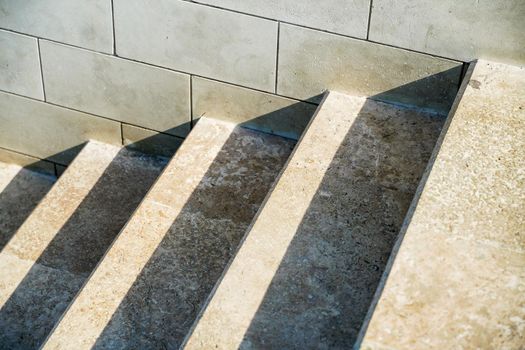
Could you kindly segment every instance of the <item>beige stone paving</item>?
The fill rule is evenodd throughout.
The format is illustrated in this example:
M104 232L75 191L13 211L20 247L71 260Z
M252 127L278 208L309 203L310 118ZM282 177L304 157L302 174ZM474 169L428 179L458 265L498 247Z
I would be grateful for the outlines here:
M443 118L360 98L331 92L321 106L256 220L247 237L185 345L185 349L225 349L312 348L319 349L348 348L352 346L412 197L443 123Z
M196 314L233 253L272 183L291 151L294 143L286 139L237 128L232 124L201 118L111 248L46 343L43 349L142 348L177 348L194 320Z
M164 166L165 162L122 148L91 141L82 150L53 187L33 210L27 213L27 219L12 236L0 255L0 347L12 349L38 349L113 240L124 225ZM11 207L1 211L2 218L8 222L17 221L9 213L14 211L18 215L21 203L11 203ZM15 191L21 199L26 198L24 186L18 186ZM0 196L0 203L4 198L5 189Z
M53 185L56 180L54 176L45 175L29 170L18 165L0 162L0 251L6 245L17 230L31 213L40 201ZM0 157L6 160L25 161L27 166L31 166L31 162L41 163L37 160L26 157L20 157L15 153L11 153L0 150ZM50 164L52 169L52 163L45 163L46 166Z
M432 167L389 274L361 344L362 349L380 349L387 347L394 349L524 349L525 343L525 69L480 60L475 66L458 106Z

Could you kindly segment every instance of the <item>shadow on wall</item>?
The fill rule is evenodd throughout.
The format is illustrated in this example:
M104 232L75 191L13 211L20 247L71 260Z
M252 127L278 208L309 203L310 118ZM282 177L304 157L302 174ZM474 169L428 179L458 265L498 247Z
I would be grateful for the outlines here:
M420 119L399 115L387 117L371 113L366 103L359 117L349 132L311 203L280 267L267 291L265 298L245 335L244 345L259 347L289 347L295 343L308 347L347 347L353 344L379 281L404 217L444 120L438 116ZM266 179L254 172L222 192L206 185L219 179L222 168L243 145L232 139L226 143L199 186L192 195L98 339L95 349L122 343L143 348L178 348L240 241L285 159L272 160ZM162 166L147 168L151 161L133 151L138 149L170 156L179 145L172 144L163 133L126 146L114 159L88 195L36 261L29 272L0 310L0 347L37 349L41 345L74 298L162 170ZM272 133L294 106L253 118L240 125ZM49 187L34 197L2 236L5 245L46 192ZM0 207L13 205L17 199L9 192L17 190L18 175L0 196ZM389 91L395 94L428 82L418 81ZM141 162L143 166L129 166L130 159ZM79 151L82 146L78 146L64 152L71 154ZM256 190L244 186L255 186Z

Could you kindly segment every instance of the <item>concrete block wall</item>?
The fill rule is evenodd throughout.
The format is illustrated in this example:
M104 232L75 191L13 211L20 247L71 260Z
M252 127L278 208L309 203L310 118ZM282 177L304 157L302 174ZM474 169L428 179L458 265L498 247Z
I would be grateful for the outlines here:
M496 1L370 0L297 1L293 0L193 0L0 0L0 143L1 155L8 150L67 166L79 145L91 138L113 143L130 144L156 136L156 143L147 147L156 152L178 146L198 118L203 115L244 123L249 127L291 138L297 138L314 112L323 92L328 89L429 109L446 115L456 93L467 61L482 58L520 65L525 63L525 36L522 23L525 13L525 3L521 0Z

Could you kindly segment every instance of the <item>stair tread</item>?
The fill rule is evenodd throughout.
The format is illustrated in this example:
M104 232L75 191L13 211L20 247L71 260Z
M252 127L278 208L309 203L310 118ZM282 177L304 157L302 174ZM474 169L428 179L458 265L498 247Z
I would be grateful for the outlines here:
M0 162L0 250L6 245L11 237L25 220L43 197L55 183L56 178L29 170L17 165Z
M0 344L12 348L38 348L77 292L111 242L118 233L164 166L160 160L118 147L97 142L89 141L67 169L32 212L0 253L0 268L3 272L0 282L0 328L4 330L0 336Z
M369 349L381 349L386 345L392 348L431 348L436 349L461 348L520 349L525 343L525 308L525 148L525 69L481 60L470 67L462 87L463 97L456 100L456 113L450 118L450 124L435 158L410 220L382 292L362 340L362 347Z
M176 348L182 341L200 308L232 255L271 185L295 144L289 140L236 127L232 124L201 118L106 255L44 346L45 349L66 348Z
M253 225L243 244L185 345L185 349L284 348L351 348L412 197L445 118L357 97L330 92L299 143L287 166Z

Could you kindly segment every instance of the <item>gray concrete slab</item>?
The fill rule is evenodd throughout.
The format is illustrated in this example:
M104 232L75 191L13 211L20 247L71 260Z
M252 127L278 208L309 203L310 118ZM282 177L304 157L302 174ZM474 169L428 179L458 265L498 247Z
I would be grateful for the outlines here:
M326 90L333 90L352 95L368 97L373 96L377 99L434 110L446 115L455 97L459 84L462 67L461 63L345 37L290 25L281 24L280 31L279 60L277 93L304 100L320 101L320 94Z
M267 0L263 2L256 0L198 0L197 2L211 5L251 14L315 28L346 35L362 38L366 38L367 34L368 20L370 0L347 0L315 1L309 0L305 1L285 0Z
M521 65L525 64L525 34L523 22L525 15L525 4L522 0L492 1L466 1L444 0L440 1L426 0L416 2L408 0L374 0L371 18L370 39L379 42L464 61L471 61L475 59L486 59L513 64Z
M47 159L62 164L67 164L72 161L81 146L90 139L94 139L116 145L121 145L121 136L120 123L97 117L84 113L78 112L11 94L0 92L0 126L0 147L31 155L43 159Z
M43 100L44 96L41 76L39 54L37 40L38 39L2 30L0 30L0 89L6 91L38 99Z
M316 110L318 106L270 94L196 77L192 77L192 86L193 120L197 120L200 116L205 116L236 123L239 123L248 128L297 140L302 134L306 126Z
M137 125L183 137L190 131L190 91L189 75L174 72L106 55L46 41L41 41L42 66L46 90L46 97L49 102L112 119Z
M221 10L185 1L158 0L153 4L143 0L114 0L117 55L211 78L234 83L266 91L273 92L275 83L275 63L277 52L277 23L267 20Z
M111 2L103 0L84 1L80 0L56 0L36 1L0 0L0 27L28 34L94 50L108 53L112 53L113 49Z

